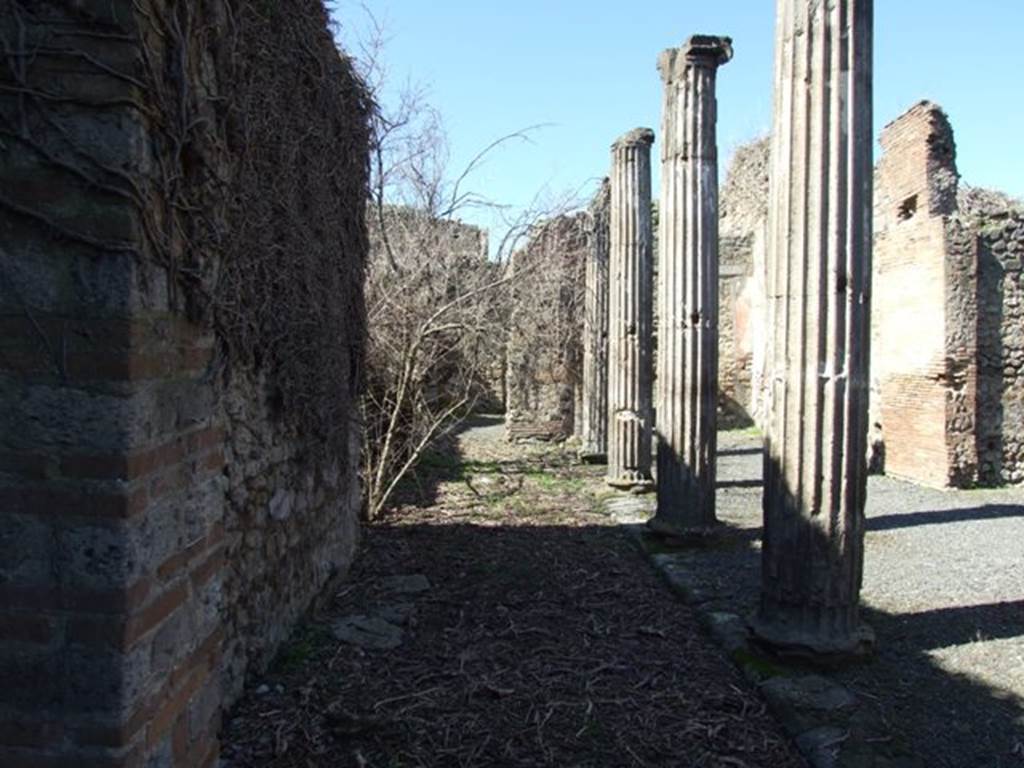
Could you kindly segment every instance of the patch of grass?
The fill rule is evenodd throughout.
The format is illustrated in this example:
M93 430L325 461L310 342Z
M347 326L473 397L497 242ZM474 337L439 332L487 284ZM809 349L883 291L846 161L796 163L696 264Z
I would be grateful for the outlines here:
M577 493L582 492L586 485L586 480L580 477L564 476L549 472L541 471L531 471L526 473L525 477L545 491L561 493Z
M727 432L731 435L743 437L758 438L764 437L761 429L755 425L749 425L747 426L740 426L725 430Z

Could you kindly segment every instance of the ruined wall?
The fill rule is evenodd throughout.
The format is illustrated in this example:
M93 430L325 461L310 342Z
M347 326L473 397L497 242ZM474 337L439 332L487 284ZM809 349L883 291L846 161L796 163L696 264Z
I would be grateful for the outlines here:
M978 239L977 330L978 345L977 418L977 453L980 481L985 484L1024 483L1024 270L1024 206L1012 211L986 213L972 220Z
M757 414L757 399L753 386L755 375L755 358L764 335L761 309L762 275L755 269L758 238L767 216L769 138L763 138L737 147L720 192L719 249L720 255L719 364L720 399L723 413L723 425L744 424Z
M333 47L320 3L278 9L301 23L260 15L220 2L174 4L92 0L75 3L7 1L0 16L0 34L7 53L0 68L0 275L0 397L11 406L0 411L0 677L0 765L207 766L216 762L220 711L237 691L247 666L262 664L327 578L347 565L354 544L358 489L349 451L358 433L349 428L362 332L341 320L359 314L365 233L361 215L366 163L365 105L360 89ZM258 46L246 65L225 56L286 34L306 35L308 60L291 45L276 66L309 86L280 90L280 79L254 76L273 45ZM313 402L330 377L300 376L317 362L332 375L345 369L322 435L310 429L298 402ZM268 338L296 339L294 290L304 297L307 317L327 334L283 361L285 349ZM284 146L301 124L319 158L334 156L333 168L270 150L271 130ZM343 115L311 71L325 72L359 104ZM264 105L278 99L278 109L246 122L247 98ZM333 192L329 216L314 201L326 191ZM346 142L326 155L321 135ZM329 294L344 310L324 305ZM310 287L314 273L324 292Z
M1015 213L1013 202L998 193L959 187L952 128L939 106L923 101L888 125L881 136L883 155L876 169L872 358L872 422L876 455L873 462L889 474L937 487L1021 482L1021 349L1019 213Z
M956 212L957 175L952 130L939 107L923 101L886 127L880 136L883 154L875 173L875 233L873 290L872 377L875 385L871 420L884 439L884 467L888 474L942 487L961 476L972 477L975 462L969 451L958 450L956 444L973 433L973 419L946 417L957 399L967 401L966 412L972 411L974 335L959 333L950 327L961 320L947 311L957 300L954 288L963 287L967 295L973 294L974 268L969 248L959 248L960 257L952 256L952 217Z
M514 255L512 311L507 347L506 428L509 439L563 440L574 435L577 392L582 376L583 285L590 224L587 213L557 217L537 228L524 248Z

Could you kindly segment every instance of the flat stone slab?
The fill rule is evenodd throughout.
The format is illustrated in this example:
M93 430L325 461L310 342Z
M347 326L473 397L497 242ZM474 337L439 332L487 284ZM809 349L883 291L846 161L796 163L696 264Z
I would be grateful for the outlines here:
M822 726L805 732L796 738L797 746L814 768L837 768L839 764L839 746L849 738L849 732L833 726Z
M415 610L415 604L408 602L400 602L381 607L376 611L376 615L391 624L398 626L403 626L408 623Z
M805 711L809 710L828 713L856 707L857 702L854 696L846 688L818 675L806 675L798 677L779 677L766 681L761 687L766 698L773 702L793 707Z
M704 617L708 630L714 640L730 653L747 648L749 643L750 633L747 623L743 618L735 614L726 612L709 612Z
M337 639L365 649L378 650L390 650L399 646L402 642L403 632L401 628L378 616L356 615L340 619L332 625L332 632Z
M432 588L429 580L424 574L412 574L410 575L400 575L386 578L382 580L381 585L388 591L401 594L416 594L426 592Z
M617 496L609 498L603 501L602 508L613 520L620 524L632 524L645 523L654 515L655 501L650 497L631 495L629 496Z

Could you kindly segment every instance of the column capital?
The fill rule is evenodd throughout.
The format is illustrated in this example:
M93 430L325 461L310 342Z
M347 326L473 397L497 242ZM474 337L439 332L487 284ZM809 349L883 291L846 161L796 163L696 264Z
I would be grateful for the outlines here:
M658 69L664 81L669 82L679 79L684 69L689 66L716 68L730 61L733 56L732 38L725 36L693 35L679 48L667 49L659 56Z
M652 129L644 127L639 127L628 132L619 137L612 145L612 149L641 146L649 146L653 144L656 135Z

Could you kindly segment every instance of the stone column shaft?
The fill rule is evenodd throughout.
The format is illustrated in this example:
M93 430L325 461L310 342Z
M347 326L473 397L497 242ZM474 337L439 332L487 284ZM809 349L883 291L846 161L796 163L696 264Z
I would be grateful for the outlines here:
M658 495L656 516L649 525L661 533L681 535L706 529L716 523L715 502L717 431L719 275L718 264L718 201L716 69L732 57L731 40L722 37L694 36L681 48L664 51L658 62L664 85L662 144L662 188L659 212L659 338L657 388L657 461Z
M650 152L654 137L653 131L644 128L633 130L616 141L612 148L609 284L609 360L608 483L616 487L642 488L651 486L652 384L652 330L653 314L651 188Z
M585 280L584 337L582 425L580 459L598 464L607 460L608 444L607 438L608 418L608 342L609 260L610 238L609 225L610 181L605 179L591 208L591 241L586 265Z
M768 248L769 384L765 466L762 598L754 629L763 641L792 651L836 655L862 652L871 645L870 631L861 624L858 607L862 573L866 473L872 201L872 40L873 6L871 0L778 0L775 115L772 151Z

